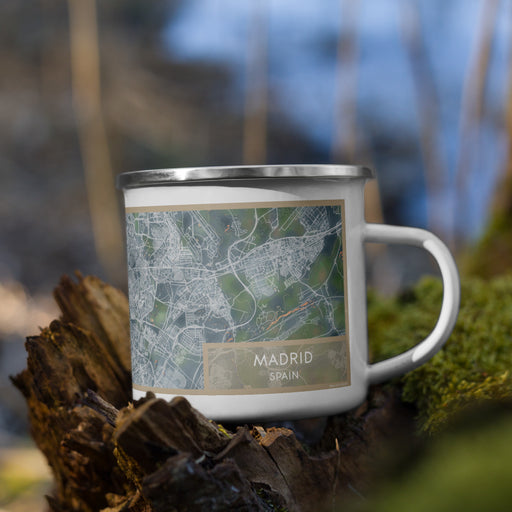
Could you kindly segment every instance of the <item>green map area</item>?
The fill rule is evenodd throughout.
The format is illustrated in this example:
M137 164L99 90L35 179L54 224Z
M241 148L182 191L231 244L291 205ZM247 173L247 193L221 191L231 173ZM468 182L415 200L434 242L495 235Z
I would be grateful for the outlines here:
M169 389L204 389L203 344L302 340L345 335L345 312L343 250L343 208L341 202L337 204L251 208L222 208L178 211L131 211L126 215L127 229L133 380L135 385Z

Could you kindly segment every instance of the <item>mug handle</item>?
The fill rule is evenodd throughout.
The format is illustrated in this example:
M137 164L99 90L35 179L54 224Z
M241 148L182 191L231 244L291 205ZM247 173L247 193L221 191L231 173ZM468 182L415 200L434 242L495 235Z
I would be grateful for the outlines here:
M460 281L458 271L452 255L444 243L437 237L428 231L416 228L369 223L365 225L363 232L363 242L377 242L412 245L423 248L435 258L440 269L443 283L443 299L440 314L436 325L428 337L412 348L401 354L380 362L368 365L368 380L370 384L375 384L405 373L416 368L432 357L445 343L452 331L457 318L460 301Z

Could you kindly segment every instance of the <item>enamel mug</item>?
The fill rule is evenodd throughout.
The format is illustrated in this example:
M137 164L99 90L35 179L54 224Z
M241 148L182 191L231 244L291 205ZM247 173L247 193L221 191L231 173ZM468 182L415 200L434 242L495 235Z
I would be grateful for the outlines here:
M427 361L442 347L452 330L458 313L460 286L456 265L446 246L435 235L422 229L365 223L363 186L374 174L366 167L333 165L280 165L167 169L120 173L118 183L125 197L133 391L134 400L151 391L167 400L181 395L206 416L219 421L295 419L335 414L355 407L365 400L368 386L412 370ZM408 351L376 364L368 363L365 263L365 242L399 243L422 247L432 255L439 265L444 287L442 306L436 327L427 338Z

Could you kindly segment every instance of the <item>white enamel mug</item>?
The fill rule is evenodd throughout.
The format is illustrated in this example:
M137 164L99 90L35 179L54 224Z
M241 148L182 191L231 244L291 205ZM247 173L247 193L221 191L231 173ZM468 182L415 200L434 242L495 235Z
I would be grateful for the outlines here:
M319 165L282 165L169 169L127 172L118 176L118 186L125 192L133 393L135 400L150 391L166 399L184 395L205 416L221 421L293 419L334 414L353 408L365 400L368 386L410 371L427 361L441 348L453 329L459 309L460 285L456 265L446 246L433 233L420 229L365 223L363 185L374 175L369 169L357 166ZM432 333L415 347L397 356L372 365L368 360L365 266L365 242L401 243L422 247L432 255L439 265L445 290L439 319Z

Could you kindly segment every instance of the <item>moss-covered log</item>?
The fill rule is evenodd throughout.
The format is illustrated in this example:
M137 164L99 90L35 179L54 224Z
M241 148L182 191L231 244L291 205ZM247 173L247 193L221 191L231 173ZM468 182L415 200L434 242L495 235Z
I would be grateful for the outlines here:
M443 350L425 365L383 387L370 389L369 399L356 410L324 419L290 422L283 425L217 425L192 408L183 397L169 403L150 395L132 404L130 394L128 304L124 295L96 278L79 276L77 282L64 277L54 293L63 315L38 335L27 339L27 369L12 379L28 401L32 436L48 460L54 475L54 492L47 498L52 511L296 511L347 510L357 502L357 510L388 510L386 503L401 503L403 493L392 489L379 500L375 491L395 467L413 468L417 453L431 453L433 458L424 470L435 485L456 496L458 481L451 484L443 470L452 459L446 452L443 436L431 437L446 430L458 416L484 402L501 404L509 411L512 398L512 275L488 281L473 279L463 281L461 312L453 333ZM408 292L390 300L369 296L369 321L371 348L374 360L386 358L418 342L430 332L437 318L442 292L441 283L428 278ZM478 417L484 432L492 432L495 417L512 442L512 422L508 416L490 415L487 409L480 409L464 426ZM477 438L462 431L460 439L447 437L455 458L472 446L463 447L464 440ZM492 468L492 456L477 462L471 477L475 482ZM415 495L423 474L420 463L418 477L399 477ZM501 446L498 439L488 439L489 446ZM423 493L427 511L431 494ZM426 443L434 443L432 451L422 450ZM478 446L486 446L481 434ZM509 491L500 487L500 496Z

